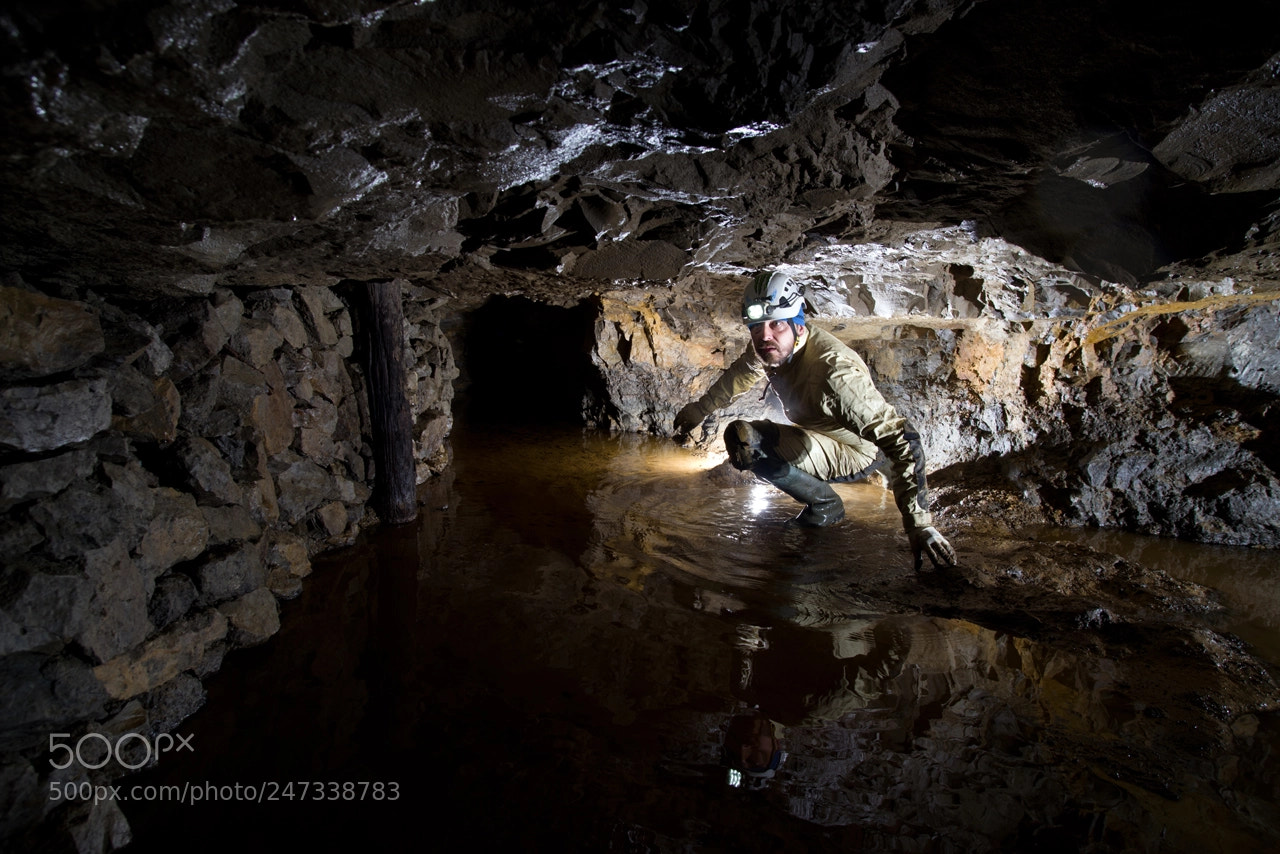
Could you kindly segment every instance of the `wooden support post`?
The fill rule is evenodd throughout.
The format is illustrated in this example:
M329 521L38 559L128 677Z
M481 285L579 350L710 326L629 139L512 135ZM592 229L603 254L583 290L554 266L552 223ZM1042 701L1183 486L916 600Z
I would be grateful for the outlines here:
M372 433L376 470L374 488L375 505L384 521L390 524L404 524L414 520L417 514L415 465L412 432L412 417L407 396L407 378L404 361L404 326L400 283L393 281L365 282L367 316L365 350Z

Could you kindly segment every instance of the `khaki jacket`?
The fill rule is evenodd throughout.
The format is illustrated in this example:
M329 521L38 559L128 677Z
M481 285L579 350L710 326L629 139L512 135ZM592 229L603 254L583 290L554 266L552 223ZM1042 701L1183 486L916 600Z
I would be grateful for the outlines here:
M803 430L783 431L778 450L790 463L824 480L838 480L859 472L875 461L877 449L883 452L889 463L889 481L906 528L910 530L933 524L927 508L924 454L917 434L876 389L862 358L828 332L808 326L808 332L786 364L773 368L765 367L749 342L745 351L721 376L696 403L703 418L726 406L765 378L777 394L790 421Z

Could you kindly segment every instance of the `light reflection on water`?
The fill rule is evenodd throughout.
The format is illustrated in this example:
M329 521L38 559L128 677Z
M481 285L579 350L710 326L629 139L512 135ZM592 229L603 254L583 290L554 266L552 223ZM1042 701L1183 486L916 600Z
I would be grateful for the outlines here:
M1037 850L1262 851L1279 842L1274 714L1192 715L1169 684L1208 679L1186 650L1161 661L1093 645L1043 643L966 620L883 609L875 584L901 577L908 556L892 499L875 485L840 485L850 519L833 531L786 526L798 505L672 443L641 437L524 430L461 434L454 469L425 489L421 524L379 532L369 543L320 560L302 598L284 607L282 633L265 647L233 655L209 684L209 706L190 722L200 751L151 773L161 779L396 779L404 792L399 802L217 806L183 811L152 805L131 813L141 847L263 850L281 843L402 845L405 834L461 834L464 851L499 844L540 851ZM730 718L755 706L776 725L787 755L776 775L746 790L726 786L722 748Z

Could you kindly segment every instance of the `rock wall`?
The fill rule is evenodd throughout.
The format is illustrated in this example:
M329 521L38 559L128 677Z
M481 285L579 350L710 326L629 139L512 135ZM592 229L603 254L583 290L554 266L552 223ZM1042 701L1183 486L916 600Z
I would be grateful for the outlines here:
M103 850L125 842L128 830L112 802L66 804L50 801L50 784L100 783L145 760L143 753L204 702L200 679L218 669L229 651L261 642L279 630L278 601L296 595L316 552L349 542L375 518L367 506L373 477L365 393L352 314L338 289L314 286L212 291L189 298L135 303L114 299L110 291L49 295L14 279L0 287L0 542L5 556L0 598L0 779L0 840L35 826L52 811L67 811L42 826L71 827L78 850ZM406 339L420 481L445 464L455 362L438 320L443 298L406 284ZM55 737L60 744L83 744L92 756L49 774L48 756ZM93 770L107 745L129 745L129 752Z

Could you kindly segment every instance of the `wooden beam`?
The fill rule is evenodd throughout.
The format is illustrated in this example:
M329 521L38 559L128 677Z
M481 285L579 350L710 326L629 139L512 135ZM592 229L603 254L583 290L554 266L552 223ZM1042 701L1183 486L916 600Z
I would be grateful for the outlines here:
M374 498L375 507L384 521L390 524L403 524L413 521L417 514L415 463L412 432L412 417L408 399L404 351L404 324L400 282L394 281L365 282L366 312L366 367L375 465Z

